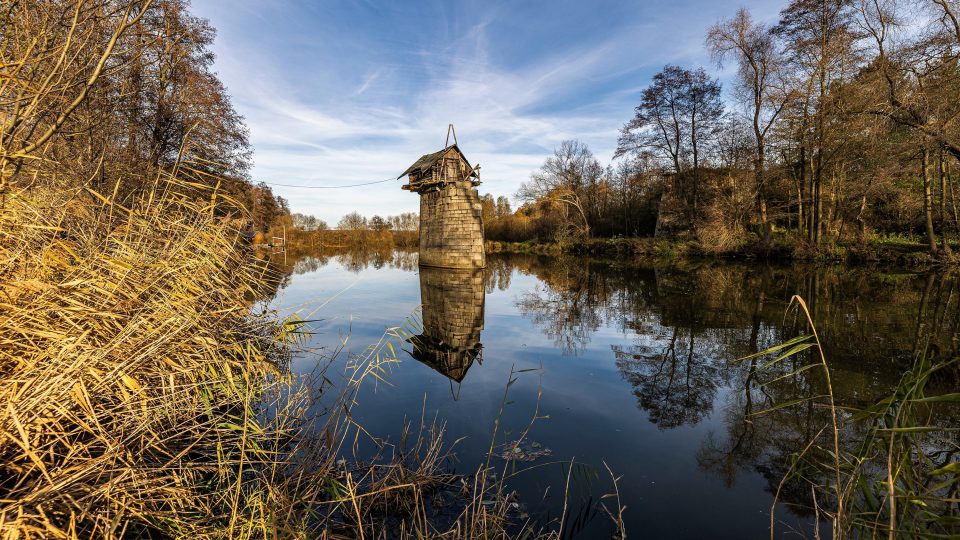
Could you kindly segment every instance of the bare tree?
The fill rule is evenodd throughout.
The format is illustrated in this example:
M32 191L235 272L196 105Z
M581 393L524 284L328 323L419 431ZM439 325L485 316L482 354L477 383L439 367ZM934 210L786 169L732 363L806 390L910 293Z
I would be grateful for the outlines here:
M379 232L383 232L391 230L391 225L389 221L385 219L378 215L374 215L369 221L369 225L372 230Z
M4 45L0 50L0 165L0 194L8 189L29 190L43 186L54 190L84 188L111 193L113 200L125 204L151 190L161 175L172 175L194 186L216 187L221 200L237 201L250 212L243 218L262 230L286 210L286 202L276 198L267 185L253 185L248 175L251 151L243 119L236 113L223 86L212 70L213 56L210 49L215 33L206 20L190 15L188 0L36 0L4 2L0 22ZM232 203L215 205L214 212L227 217L242 212Z
M772 32L785 41L786 50L797 88L794 108L801 119L798 123L800 130L798 136L804 139L801 145L802 167L807 167L806 156L809 147L811 180L809 202L805 205L809 210L808 234L811 242L820 243L824 227L822 186L827 162L840 147L828 144L832 133L842 127L830 122L835 106L831 99L831 89L836 88L856 65L850 58L855 35L851 32L852 14L850 0L793 0L781 13L781 19Z
M504 196L499 196L496 200L496 213L498 217L503 217L511 215L512 213L510 202L508 198Z
M700 196L701 171L707 147L718 132L723 115L720 84L702 69L690 71L676 66L669 65L653 77L653 83L643 91L640 105L635 108L635 117L622 128L615 157L630 155L638 157L646 153L654 156L677 178L689 170L690 185L686 189L692 222L696 214Z
M733 58L737 62L739 70L739 88L742 98L749 103L751 109L753 135L755 140L754 169L757 208L766 244L771 240L771 226L767 213L766 160L766 145L768 133L786 104L788 93L784 90L780 72L782 58L775 41L768 28L753 21L749 11L742 7L731 20L721 20L708 31L707 43L715 60L721 65L726 59Z
M327 226L326 222L317 218L316 216L299 213L293 213L291 216L292 225L296 228L305 231L326 230Z
M338 228L342 230L356 231L367 230L368 228L368 219L354 211L343 216L338 223Z
M0 51L0 61L4 66L0 84L0 193L10 184L18 181L25 162L34 160L67 125L116 61L116 52L124 34L137 24L152 4L152 0L106 1L78 1L14 2L4 5L2 16L3 47Z
M586 201L589 186L596 183L603 172L603 169L586 144L575 140L565 140L555 150L553 156L549 157L539 171L531 175L530 181L522 185L517 196L525 201L548 200L557 203L568 213L572 211L577 218L567 221L580 234L586 237L590 236L590 227L586 210L587 206Z
M896 123L914 130L960 160L960 104L955 96L960 87L958 83L957 61L960 56L960 4L955 0L930 0L927 4L933 23L932 28L911 40L902 40L898 45L893 38L895 33L911 15L900 12L916 7L913 3L902 3L895 0L861 0L858 4L859 23L868 37L875 58L873 71L879 73L883 83L876 86L876 102L868 112L884 116Z
M417 231L419 228L419 215L415 212L406 212L398 215L394 227L395 230L404 231Z

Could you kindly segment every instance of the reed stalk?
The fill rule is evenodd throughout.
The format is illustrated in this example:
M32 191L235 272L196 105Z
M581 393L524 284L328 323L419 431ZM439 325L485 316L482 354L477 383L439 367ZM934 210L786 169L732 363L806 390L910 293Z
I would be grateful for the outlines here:
M832 538L889 537L943 538L960 536L960 466L956 458L960 446L956 438L957 428L954 421L960 394L946 391L952 380L955 385L957 358L936 358L921 349L912 367L905 371L889 396L868 406L841 405L835 402L827 357L819 340L814 322L802 299L795 297L795 303L804 313L811 332L746 358L777 354L762 366L776 375L767 384L802 375L813 367L822 367L827 392L826 396L812 396L778 404L757 414L770 414L778 410L828 398L822 405L829 411L829 422L816 432L794 456L778 486L771 506L770 529L771 539L775 537L776 509L785 485L791 482L807 483L810 489L817 523L822 513L832 519ZM773 368L789 358L803 359L812 349L816 349L817 359L785 374ZM818 495L833 502L828 508L818 501ZM831 434L827 448L822 439L825 433Z

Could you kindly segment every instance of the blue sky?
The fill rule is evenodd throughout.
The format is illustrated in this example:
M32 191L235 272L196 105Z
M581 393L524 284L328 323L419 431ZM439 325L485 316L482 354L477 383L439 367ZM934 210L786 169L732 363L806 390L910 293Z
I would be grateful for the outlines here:
M628 119L650 77L667 63L704 67L726 79L712 64L703 44L706 28L744 6L760 21L773 22L785 2L707 0L483 2L479 1L193 0L194 14L209 19L217 31L215 67L249 126L255 151L253 179L273 183L319 186L351 184L395 177L422 154L442 148L448 122L455 124L460 145L471 162L482 164L481 193L511 196L561 140L575 138L587 143L604 164L610 162L619 129ZM291 210L315 215L334 225L347 211L385 215L418 210L418 196L399 189L401 181L350 189L273 188L290 201Z

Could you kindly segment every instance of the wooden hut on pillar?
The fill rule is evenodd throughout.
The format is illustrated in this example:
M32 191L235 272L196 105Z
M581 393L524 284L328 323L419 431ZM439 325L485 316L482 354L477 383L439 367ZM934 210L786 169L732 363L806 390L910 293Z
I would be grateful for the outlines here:
M458 146L452 124L448 129L447 143L452 132L454 136L454 143L438 151L424 155L397 178L408 177L408 183L401 188L420 194L419 264L426 266L449 268L483 268L485 264L483 229L481 205L476 187L480 184L479 165L472 167Z

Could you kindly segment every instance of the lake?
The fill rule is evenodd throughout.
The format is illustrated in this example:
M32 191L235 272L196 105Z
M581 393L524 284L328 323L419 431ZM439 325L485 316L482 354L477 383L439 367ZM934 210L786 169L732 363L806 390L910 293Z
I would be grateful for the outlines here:
M613 487L606 466L618 476L627 533L652 538L763 538L769 536L770 506L791 458L829 419L829 412L808 403L756 414L779 403L825 392L824 378L819 370L778 377L810 360L801 355L773 368L763 368L764 359L737 360L807 332L802 313L787 308L796 293L807 300L832 369L837 404L862 407L885 396L924 346L932 356L956 353L960 288L951 274L881 268L817 266L775 266L764 263L691 262L667 265L631 264L566 257L490 254L487 269L477 272L418 268L416 253L398 251L381 253L350 252L286 257L288 275L271 305L283 314L295 313L312 321L309 347L345 348L328 373L341 373L350 358L381 338L387 328L411 322L421 334L404 348L384 381L366 381L353 415L369 432L396 443L405 420L419 421L421 411L446 423L448 443L461 439L454 448L457 472L471 474L485 461L511 372L522 371L509 389L496 442L498 453L538 416L520 450L530 461L513 463L516 469L534 467L508 480L519 496L523 512L545 522L561 516L567 465L572 458L579 464L569 489L568 530L585 538L610 536L611 520L591 508ZM788 482L783 486L776 512L776 537L812 537L814 526L810 489ZM316 367L313 355L293 360L292 370L306 372Z

